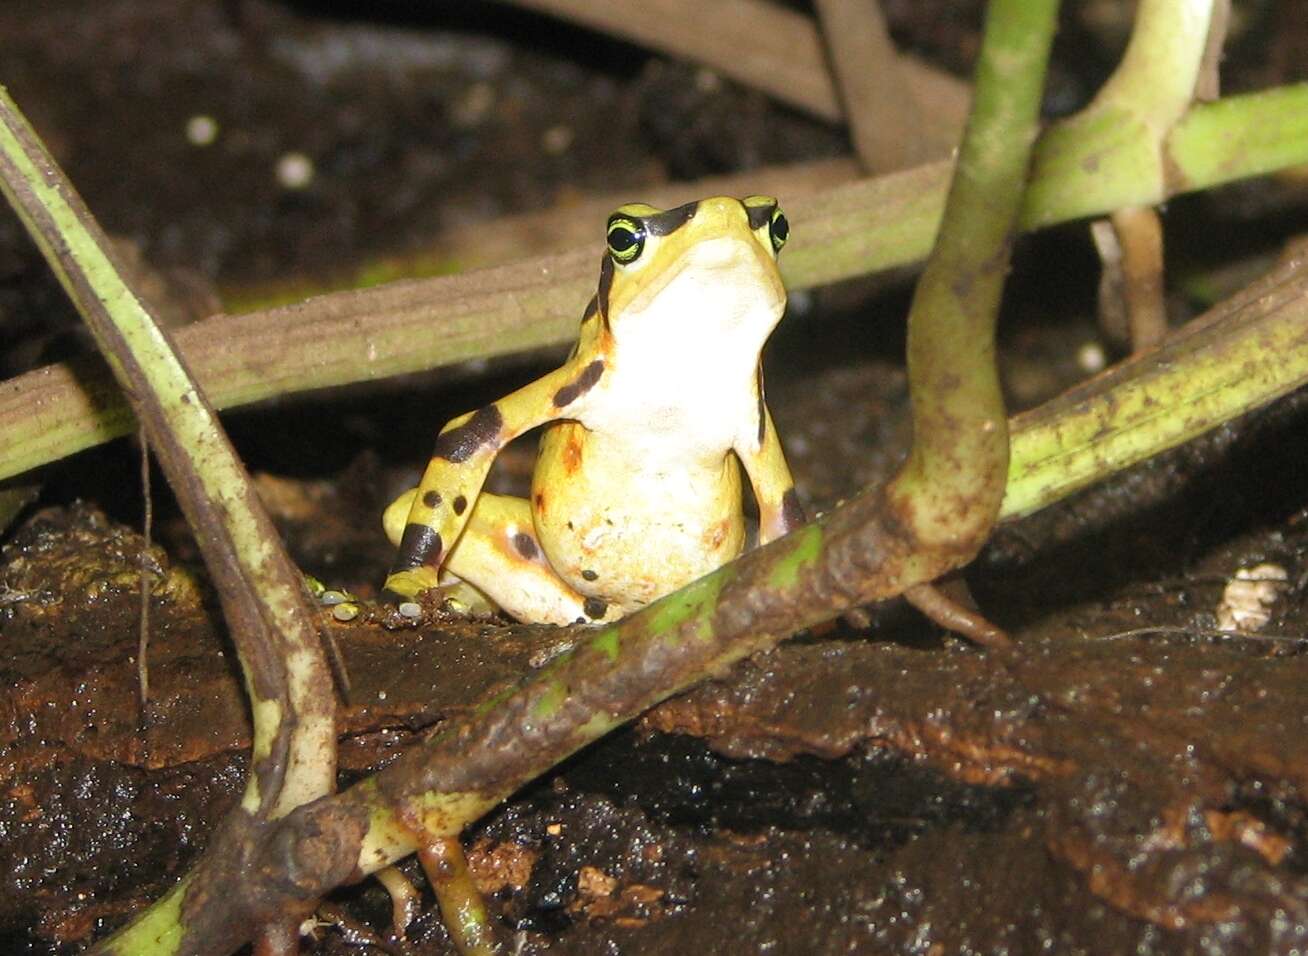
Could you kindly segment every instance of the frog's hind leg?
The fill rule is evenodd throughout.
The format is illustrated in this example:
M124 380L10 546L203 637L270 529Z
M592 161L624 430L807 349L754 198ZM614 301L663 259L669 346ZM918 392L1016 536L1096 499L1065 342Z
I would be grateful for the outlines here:
M619 616L617 609L608 607L601 601L580 595L558 576L548 562L536 536L529 503L526 499L482 493L477 499L468 524L449 556L446 570L485 594L514 618L528 622L563 624L612 620Z

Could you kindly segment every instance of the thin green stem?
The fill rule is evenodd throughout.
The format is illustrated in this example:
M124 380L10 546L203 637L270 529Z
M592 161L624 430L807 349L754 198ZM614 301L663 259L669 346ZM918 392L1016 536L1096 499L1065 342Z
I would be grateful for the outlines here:
M132 405L193 529L218 589L253 708L254 742L249 780L237 813L249 831L335 789L335 735L333 687L302 585L215 414L146 305L124 281L98 225L7 94L0 89L0 186L90 328ZM119 952L170 952L184 935L167 920L151 916L145 936ZM164 911L181 912L183 891L175 890L162 904Z
M936 245L919 281L908 320L908 367L915 437L907 462L888 489L914 536L923 545L973 554L992 527L1002 497L1009 456L1007 425L995 356L995 331L1010 249L1037 129L1039 105L1058 4L1047 0L993 0L988 9L986 33L978 65L974 101Z
M1095 380L1013 420L1013 457L1000 517L1010 519L1030 514L1102 478L1175 446L1308 383L1308 276L1308 250L1302 250L1268 277L1191 324L1159 348L1117 366Z

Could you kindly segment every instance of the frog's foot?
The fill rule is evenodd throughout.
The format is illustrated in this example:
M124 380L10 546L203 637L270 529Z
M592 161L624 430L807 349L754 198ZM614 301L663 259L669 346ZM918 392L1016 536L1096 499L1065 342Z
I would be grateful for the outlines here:
M440 536L424 524L410 523L406 520L418 489L414 488L400 496L386 509L383 518L383 525L389 539L398 549L394 565L385 582L382 593L382 600L395 606L416 601L422 592L438 586L439 569L443 556Z
M435 568L419 567L393 571L387 576L382 592L382 600L389 604L399 605L410 602L415 602L422 593L438 586L439 573Z
M443 571L440 577L439 593L447 606L459 613L473 617L488 618L496 616L502 609L481 590L447 571Z
M961 577L937 586L929 583L919 584L907 589L903 595L906 600L931 620L948 630L957 633L982 646L992 650L1012 649L1012 643L1004 631L990 622L976 610L967 606L972 600ZM949 595L945 589L956 592Z

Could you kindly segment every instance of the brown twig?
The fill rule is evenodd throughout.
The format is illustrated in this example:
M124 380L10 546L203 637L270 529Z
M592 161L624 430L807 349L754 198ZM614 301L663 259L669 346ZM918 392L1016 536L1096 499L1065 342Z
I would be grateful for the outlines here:
M892 41L878 0L816 0L815 5L855 151L866 173L875 174L893 171L946 155L961 135L961 127L948 130L922 119L932 114L918 102L918 93L910 83Z
M1151 206L1128 206L1113 212L1109 218L1092 224L1092 235L1100 255L1102 272L1099 290L1099 311L1101 323L1109 337L1128 342L1132 351L1137 352L1154 347L1166 337L1168 324L1165 301L1162 227L1157 211Z
M144 504L143 525L143 542L140 560L140 604L138 645L137 649L138 689L141 708L142 726L147 725L149 718L149 681L148 658L150 617L149 609L153 578L151 554L151 541L153 526L153 504L150 481L150 465L149 442L143 425L139 430L141 487Z

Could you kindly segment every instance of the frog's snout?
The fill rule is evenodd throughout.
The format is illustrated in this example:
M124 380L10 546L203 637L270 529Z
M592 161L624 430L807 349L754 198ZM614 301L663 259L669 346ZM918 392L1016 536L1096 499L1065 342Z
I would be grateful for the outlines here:
M756 243L748 238L733 236L723 236L712 239L701 240L688 250L687 258L695 269L718 269L739 267L759 258L759 250Z

